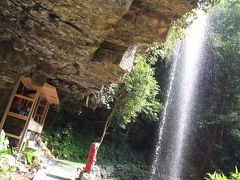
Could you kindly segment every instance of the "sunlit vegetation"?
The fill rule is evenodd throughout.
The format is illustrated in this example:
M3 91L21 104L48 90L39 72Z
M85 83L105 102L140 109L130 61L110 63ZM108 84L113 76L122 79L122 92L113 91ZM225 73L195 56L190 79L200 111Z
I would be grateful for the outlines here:
M207 54L205 55L207 60L205 65L208 66L204 80L205 84L205 94L202 98L200 107L202 114L198 114L203 118L201 122L204 128L200 128L201 143L197 143L204 155L203 158L202 170L207 171L211 169L219 169L226 173L234 168L235 165L240 166L240 155L239 151L240 143L240 138L239 134L240 128L239 99L240 91L240 57L239 40L240 28L239 30L240 22L239 23L240 15L240 2L235 0L225 1L220 8L216 8L211 14L209 27L210 35L207 42L206 47Z
M205 176L207 180L235 180L240 177L238 171L228 174L235 166L240 167L240 116L239 112L240 88L240 53L239 46L240 8L238 0L225 1L224 4L217 0L215 1L202 1L195 10L189 13L172 25L166 43L159 44L143 53L138 53L135 58L133 70L125 78L124 82L111 90L108 106L97 109L95 111L82 107L71 106L70 110L66 110L65 115L59 117L55 123L50 122L51 126L45 129L44 136L45 141L56 157L67 159L86 160L89 148L91 143L99 140L103 129L103 125L93 123L89 120L91 116L97 119L106 120L109 114L113 114L110 127L98 153L98 163L121 164L140 164L148 167L150 160L150 155L153 151L155 134L154 136L155 128L159 122L160 113L163 108L163 104L167 80L156 75L156 71L168 75L171 63L168 59L178 40L183 39L186 34L185 31L197 17L196 9L202 9L207 11L211 10L209 29L209 35L205 46L206 52L205 56L207 60L205 67L207 67L203 81L199 86L205 88L202 96L198 103L199 113L195 115L198 121L193 128L196 133L194 148L194 156L189 160L189 164L192 163L197 175L194 176L202 180ZM73 124L67 127L65 116L68 112L68 124ZM216 9L211 9L211 5L219 5ZM206 173L215 171L215 173L206 175ZM216 173L220 170L222 173Z
M235 172L231 172L229 176L230 177L225 176L223 173L219 173L215 172L212 174L209 173L205 179L208 180L239 180L240 178L240 174L237 168L236 168Z

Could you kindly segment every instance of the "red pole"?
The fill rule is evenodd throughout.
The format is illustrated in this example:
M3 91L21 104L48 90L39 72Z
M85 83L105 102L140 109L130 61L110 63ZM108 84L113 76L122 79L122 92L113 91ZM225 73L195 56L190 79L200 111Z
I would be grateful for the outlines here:
M90 148L90 151L89 151L87 163L85 168L85 172L89 174L91 172L94 165L96 161L96 159L97 151L100 145L100 143L95 142L94 144L93 142Z

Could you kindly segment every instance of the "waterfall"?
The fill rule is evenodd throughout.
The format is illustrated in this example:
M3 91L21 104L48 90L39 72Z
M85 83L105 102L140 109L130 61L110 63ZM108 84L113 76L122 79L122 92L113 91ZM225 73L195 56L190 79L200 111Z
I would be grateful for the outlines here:
M187 153L188 137L191 133L190 129L192 120L191 116L195 105L195 98L197 95L197 90L196 85L198 81L198 76L201 70L201 57L205 35L205 28L207 21L207 16L202 13L199 18L193 23L188 32L188 36L178 45L174 54L173 67L170 76L170 80L165 103L165 108L163 111L161 121L158 132L158 141L156 145L155 153L151 171L151 180L172 180L181 178L181 173Z
M164 126L165 128L166 119L169 107L169 104L171 100L170 98L173 96L171 96L173 87L173 83L175 79L176 72L177 60L179 54L180 44L178 44L176 49L174 53L173 68L170 74L170 81L168 89L167 94L166 100L164 108L162 115L162 119L161 123L159 127L158 139L157 143L158 142L156 147L154 160L152 166L152 175L154 175L156 174L157 166L158 156L159 156L163 134Z

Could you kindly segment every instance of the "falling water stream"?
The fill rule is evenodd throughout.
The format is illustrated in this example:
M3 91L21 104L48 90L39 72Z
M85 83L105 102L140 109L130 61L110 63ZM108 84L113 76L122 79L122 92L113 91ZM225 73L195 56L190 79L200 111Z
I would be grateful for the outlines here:
M196 85L198 81L198 75L201 70L201 58L205 36L205 32L207 21L207 16L200 13L200 17L193 24L189 30L187 38L178 45L175 51L173 61L173 67L170 76L170 80L166 98L165 107L162 114L161 123L158 132L158 140L155 151L154 159L152 165L151 180L173 180L181 178L182 171L187 153L188 138L191 134L191 124L192 120L191 116L194 109L195 102L195 98L197 95L197 90Z

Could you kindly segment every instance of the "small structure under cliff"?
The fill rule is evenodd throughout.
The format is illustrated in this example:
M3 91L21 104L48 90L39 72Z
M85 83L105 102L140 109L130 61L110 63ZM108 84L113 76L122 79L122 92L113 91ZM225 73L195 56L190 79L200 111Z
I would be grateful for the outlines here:
M79 99L85 95L90 94L101 89L102 86L106 86L112 83L120 83L126 73L131 70L133 56L135 51L134 45L145 43L150 44L154 42L164 42L171 23L192 9L196 4L198 0L80 0L63 0L59 1L47 0L0 0L0 95L5 96L14 85L20 75L29 76L36 85L40 85L47 81L52 84L57 88L60 95L60 100L63 101L65 96L71 99Z

